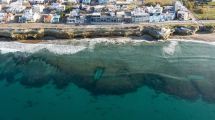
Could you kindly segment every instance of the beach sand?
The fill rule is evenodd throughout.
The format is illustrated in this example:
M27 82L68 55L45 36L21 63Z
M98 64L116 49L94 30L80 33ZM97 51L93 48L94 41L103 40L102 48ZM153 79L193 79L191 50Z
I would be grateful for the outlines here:
M215 33L197 33L197 34L186 36L172 36L171 39L176 39L191 40L195 40L209 42L215 42Z
M25 43L29 43L34 44L43 42L43 40L19 40L16 42Z

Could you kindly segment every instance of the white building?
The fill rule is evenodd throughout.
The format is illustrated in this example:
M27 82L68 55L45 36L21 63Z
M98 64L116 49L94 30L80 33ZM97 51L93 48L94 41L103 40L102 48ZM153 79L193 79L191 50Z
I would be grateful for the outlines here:
M60 0L61 3L79 3L79 0Z
M151 6L150 7L146 7L145 11L149 13L153 13L151 14L156 13L162 13L163 9L158 3L155 7Z
M149 21L149 17L150 17L149 13L147 13L141 8L137 8L135 9L131 12L132 18L132 22L148 22Z
M22 1L18 1L10 3L9 8L8 7L7 12L14 13L19 13L25 10L26 8L27 7L23 6Z
M85 17L84 16L80 16L79 14L79 10L77 9L72 11L71 10L69 17L67 17L67 24L83 24L85 19Z
M175 13L163 13L164 19L166 21L174 20L176 16Z
M35 12L42 13L45 8L45 6L44 5L36 4L37 5L33 5L32 8L33 12Z
M180 10L184 11L188 11L188 10L180 1L176 1L175 4L175 11L179 11Z
M76 17L68 17L67 20L67 24L83 24L85 21L85 17L83 16L80 16Z
M42 4L46 1L44 0L29 0L30 3L37 4Z
M178 11L177 14L177 18L180 20L189 20L190 19L189 14L189 12L185 11Z
M19 22L23 23L28 22L35 22L40 19L40 15L37 13L32 11L34 10L30 9L26 9L23 14L22 17L19 18Z
M149 22L150 15L148 13L145 13L137 15L132 15L132 22L137 22L135 23L140 22Z
M52 3L50 7L51 9L59 11L65 11L65 5L63 5L59 3Z
M166 21L173 20L176 18L176 12L174 6L164 6L163 15L164 13L164 18Z
M149 22L160 22L165 21L164 16L160 14L161 15L157 15L155 14L149 17Z
M177 11L177 18L180 20L189 20L190 18L189 10L179 1L176 1L175 3L175 7L174 5L175 9L176 13Z

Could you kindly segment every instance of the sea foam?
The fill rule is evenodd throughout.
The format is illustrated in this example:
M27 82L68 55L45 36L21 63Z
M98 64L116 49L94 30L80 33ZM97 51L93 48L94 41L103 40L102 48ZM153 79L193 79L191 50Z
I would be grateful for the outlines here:
M45 44L40 43L36 44L23 43L15 42L0 42L0 50L2 54L4 54L14 52L20 52L33 53L39 51L43 49L47 49L47 50L56 54L74 54L87 48L84 46L65 45L49 44L47 44L43 43Z
M163 52L166 54L170 55L174 55L174 54L176 50L176 46L178 45L178 41L171 41L169 45L164 47L163 48Z
M29 43L11 42L0 42L0 51L2 54L14 52L20 52L33 53L43 49L46 49L51 52L58 54L74 54L78 52L86 49L86 48L93 52L94 49L96 44L100 43L105 44L125 44L138 45L145 42L150 43L163 42L167 42L162 40L154 41L149 41L142 39L135 39L124 37L121 38L93 38L95 39L88 38L76 40L75 39L71 40L64 40L48 41L44 42L46 43L41 43L33 44ZM169 39L170 43L169 45L163 47L162 52L163 50L164 55L174 55L175 52L179 41L188 42L202 43L203 44L215 45L215 42L209 42L192 40L174 39Z

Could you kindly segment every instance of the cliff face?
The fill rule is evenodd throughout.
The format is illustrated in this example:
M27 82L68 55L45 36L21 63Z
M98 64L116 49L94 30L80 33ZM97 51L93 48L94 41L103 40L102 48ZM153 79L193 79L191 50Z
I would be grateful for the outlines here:
M83 26L79 27L63 28L42 28L22 29L23 28L16 29L12 29L6 28L0 29L0 37L9 38L12 40L23 40L42 39L48 37L59 39L64 39L81 38L85 38L106 37L111 37L118 36L122 37L137 36L141 36L146 34L151 36L155 39L167 39L171 36L174 31L177 31L174 33L177 33L181 35L186 35L195 34L195 32L199 29L195 29L197 28L190 26L192 27L183 26L183 29L179 29L177 25L177 27L163 26L157 26L149 25L147 26L135 25L127 27L122 26L118 25L120 26L115 26L91 27L87 27Z
M81 38L101 37L118 36L140 36L141 34L140 29L138 26L135 26L131 27L116 27L98 28L56 28L46 28L24 29L1 29L0 32L0 37L10 38L13 40L18 40L37 39L41 39L45 37L50 37L62 39Z

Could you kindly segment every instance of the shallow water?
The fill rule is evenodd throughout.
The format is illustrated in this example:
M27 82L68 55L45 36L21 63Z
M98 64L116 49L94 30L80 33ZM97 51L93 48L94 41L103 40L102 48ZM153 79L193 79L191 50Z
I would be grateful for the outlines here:
M70 45L61 47L57 46L60 51L52 50L56 46L48 48L44 47L25 44L21 45L14 43L15 45L8 44L10 49L6 49L7 43L1 43L0 50L1 50L0 61L0 120L72 120L70 119L87 120L91 119L98 120L116 120L120 119L129 120L149 119L151 120L170 119L179 120L183 119L190 120L204 120L215 119L215 96L214 98L215 86L214 76L215 68L215 46L210 44L178 41L162 42L153 43L143 42L137 43L109 44L102 44L98 43L92 46L85 45L77 47L75 52L71 50L75 48ZM71 49L70 52L62 52L66 50Z

